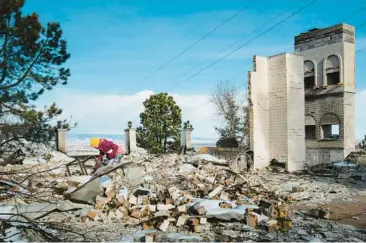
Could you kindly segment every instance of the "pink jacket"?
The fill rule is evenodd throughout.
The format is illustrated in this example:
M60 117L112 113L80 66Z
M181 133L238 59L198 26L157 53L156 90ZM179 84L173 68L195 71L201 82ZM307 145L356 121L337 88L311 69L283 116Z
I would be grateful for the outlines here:
M117 155L121 155L125 154L125 153L124 149L111 141L110 141L106 139L101 139L100 143L97 149L101 152L97 158L99 160L101 160L103 156L105 153L108 159L112 159L116 157ZM111 150L113 151L110 151Z

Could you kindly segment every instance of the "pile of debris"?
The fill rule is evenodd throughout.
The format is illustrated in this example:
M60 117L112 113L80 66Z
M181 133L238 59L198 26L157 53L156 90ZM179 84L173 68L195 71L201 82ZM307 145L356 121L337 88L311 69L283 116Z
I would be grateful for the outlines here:
M267 241L310 240L314 239L331 240L343 240L341 234L333 235L323 233L330 227L336 228L336 223L323 222L329 217L330 212L325 208L307 211L293 210L294 206L314 202L319 203L339 197L348 197L354 193L360 194L334 182L314 181L309 174L303 175L270 172L266 171L248 172L244 160L237 160L229 163L209 155L189 155L181 156L174 154L162 156L142 155L125 156L121 164L102 167L93 176L81 175L77 165L70 169L72 176L68 176L64 165L73 160L64 158L60 161L51 158L48 163L34 165L22 165L26 170L12 172L8 166L2 168L1 185L7 193L3 195L3 204L0 208L4 214L17 215L16 222L28 219L47 226L47 234L55 235L60 232L65 232L58 238L46 238L46 240L101 241L202 241L241 241L252 240ZM366 240L366 236L355 229L346 228L341 230L339 225L338 230L356 239ZM12 227L7 229L5 236L21 228L18 224L13 222ZM26 234L27 239L36 240L45 240L37 236ZM12 217L1 217L9 223ZM92 167L93 161L88 161L88 168ZM325 224L333 226L318 227Z

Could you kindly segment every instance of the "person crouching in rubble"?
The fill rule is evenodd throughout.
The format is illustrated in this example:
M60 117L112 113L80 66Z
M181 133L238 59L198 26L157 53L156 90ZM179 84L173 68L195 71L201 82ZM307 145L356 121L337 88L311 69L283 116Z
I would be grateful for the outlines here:
M103 138L97 138L93 137L95 138L91 138L90 143L91 146L99 150L100 152L96 159L96 162L93 173L100 167L103 161L103 157L105 156L107 160L104 164L111 164L120 162L120 160L125 153L124 149L111 141L108 140Z

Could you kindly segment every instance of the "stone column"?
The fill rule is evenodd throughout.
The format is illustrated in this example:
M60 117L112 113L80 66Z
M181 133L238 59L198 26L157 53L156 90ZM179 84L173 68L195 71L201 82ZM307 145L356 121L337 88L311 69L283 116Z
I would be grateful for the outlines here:
M185 121L183 128L181 130L181 147L184 147L186 151L193 148L191 141L191 134L193 130L193 128L189 121L187 121L186 123Z
M56 150L61 152L66 153L66 139L67 129L58 128L56 132Z
M136 133L136 129L134 128L132 128L132 122L128 122L128 128L124 130L125 132L125 146L126 154L129 154L136 151L137 150Z

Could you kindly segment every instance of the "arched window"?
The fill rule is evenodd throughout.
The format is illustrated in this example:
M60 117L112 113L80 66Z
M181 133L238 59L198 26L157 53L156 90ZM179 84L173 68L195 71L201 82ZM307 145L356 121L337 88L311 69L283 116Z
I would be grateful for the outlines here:
M322 138L331 139L339 139L340 131L340 121L336 115L329 113L323 116L320 121Z
M305 117L305 139L316 139L316 122L313 116L307 115Z
M341 67L340 62L341 64L339 57L335 55L330 55L326 60L326 64L325 69L327 84L329 85L333 85L337 84L341 82L340 69Z
M304 85L305 89L310 88L312 88L315 84L315 66L313 62L309 60L306 60L304 63Z

